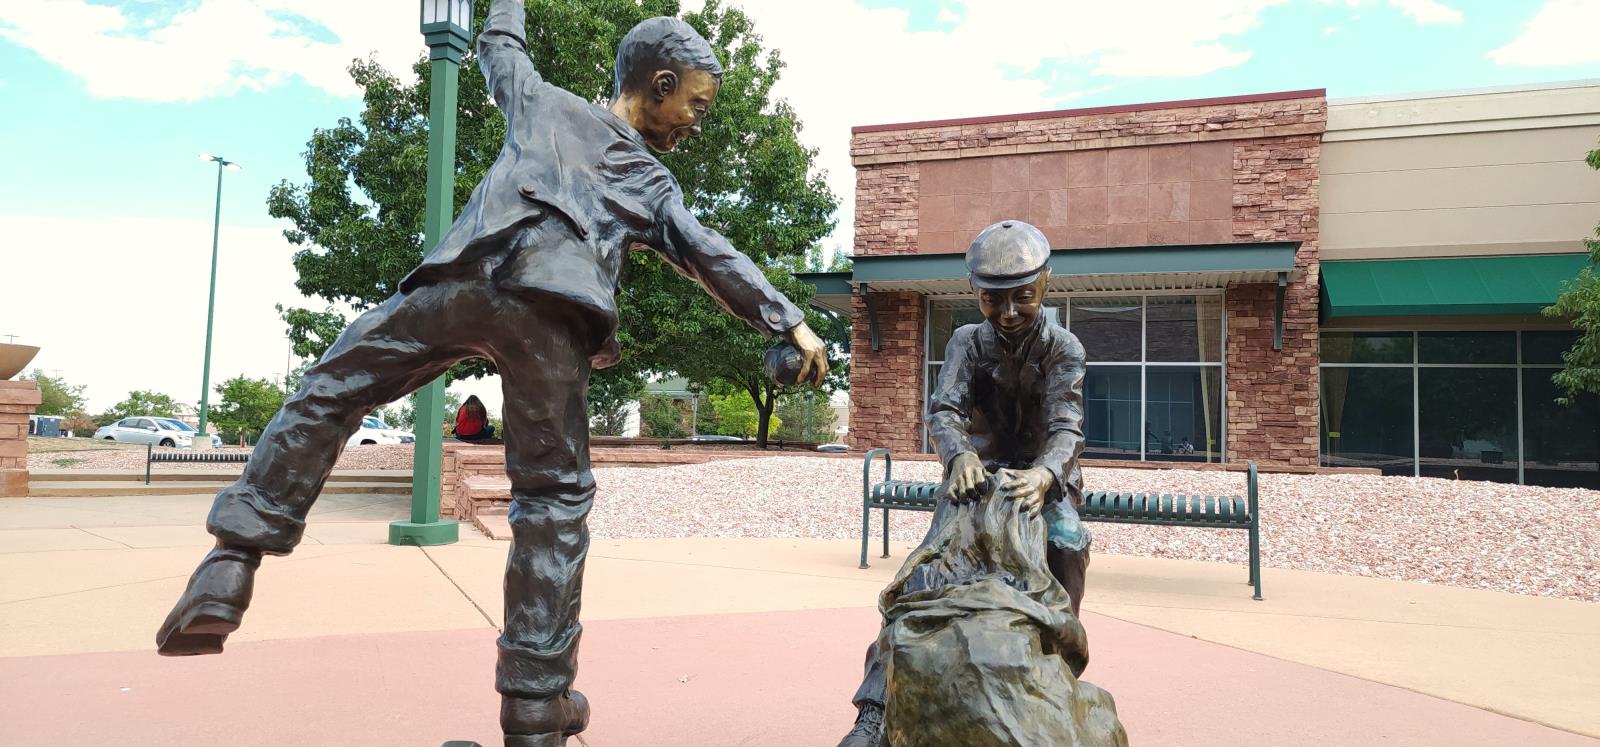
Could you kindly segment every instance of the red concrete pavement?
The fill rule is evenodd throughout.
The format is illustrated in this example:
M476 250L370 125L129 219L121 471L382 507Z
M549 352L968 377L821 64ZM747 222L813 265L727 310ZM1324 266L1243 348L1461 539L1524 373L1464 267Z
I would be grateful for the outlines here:
M244 747L384 745L433 747L448 739L471 739L497 746L493 631L459 630L329 637L235 644L222 656L170 659L137 652L0 659L0 743L10 745L234 745ZM862 653L878 621L873 609L845 609L599 621L586 626L579 684L596 704L587 742L594 746L833 745L854 715L847 701L859 676ZM1134 746L1312 745L1600 745L1594 740L1420 694L1099 616L1087 615L1093 659L1087 678L1114 694Z

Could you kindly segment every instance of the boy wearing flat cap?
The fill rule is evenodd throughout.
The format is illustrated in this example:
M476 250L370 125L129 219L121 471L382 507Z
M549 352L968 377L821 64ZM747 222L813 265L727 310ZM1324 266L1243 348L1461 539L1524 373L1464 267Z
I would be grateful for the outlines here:
M1004 221L982 230L967 251L966 262L985 322L956 329L948 344L940 376L929 403L927 420L931 442L944 464L944 483L928 537L936 537L953 504L975 500L988 493L1016 501L1020 511L1045 515L1048 525L1047 563L1051 573L1069 593L1074 616L1079 612L1089 554L1090 535L1080 522L1075 507L1083 502L1078 459L1083 449L1083 386L1086 353L1072 333L1043 319L1041 313L1049 278L1049 243L1038 229L1022 221ZM858 709L857 723L839 747L877 747L883 743L883 717L887 694L887 652L878 641L868 651L865 677L853 700Z

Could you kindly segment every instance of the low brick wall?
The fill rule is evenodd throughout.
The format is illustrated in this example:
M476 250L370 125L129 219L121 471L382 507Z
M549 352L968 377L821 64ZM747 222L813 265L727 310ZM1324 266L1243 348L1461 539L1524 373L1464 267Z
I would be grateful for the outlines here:
M30 381L0 381L0 497L20 497L28 495L27 442L29 417L43 400L38 385Z

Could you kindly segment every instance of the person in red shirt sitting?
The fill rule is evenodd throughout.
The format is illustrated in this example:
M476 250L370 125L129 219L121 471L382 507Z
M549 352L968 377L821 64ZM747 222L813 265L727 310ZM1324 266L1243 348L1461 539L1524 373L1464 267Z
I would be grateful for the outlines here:
M486 409L477 396L471 395L465 402L458 411L455 428L455 438L464 441L482 441L494 438L495 426L489 422Z

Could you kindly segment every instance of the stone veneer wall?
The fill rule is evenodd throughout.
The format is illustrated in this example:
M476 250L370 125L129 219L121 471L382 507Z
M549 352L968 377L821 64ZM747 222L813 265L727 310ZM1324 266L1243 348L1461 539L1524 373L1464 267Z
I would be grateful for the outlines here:
M873 352L865 302L858 295L853 298L851 352L850 444L854 449L887 448L898 454L919 453L922 449L923 380L926 372L924 348L925 303L921 294L910 292L875 293L882 351Z
M1295 263L1304 272L1290 283L1285 296L1283 350L1272 349L1276 285L1238 285L1228 288L1226 300L1227 459L1314 467L1319 457L1319 346L1318 323L1319 285L1318 242L1320 136L1305 136L1241 140L1234 143L1235 176L1233 230L1235 242L1293 240L1302 241Z
M1228 458L1311 466L1318 460L1317 287L1318 158L1328 110L1321 91L1311 91L1143 107L1124 107L938 124L857 128L851 143L857 178L855 253L861 256L962 251L980 227L1006 216L1037 223L1057 248L1296 240L1303 242L1296 261L1301 272L1286 293L1284 350L1272 351L1274 285L1235 286L1227 290ZM921 449L923 299L916 294L882 295L879 314L884 352L871 352L863 302L856 298L852 361L851 438L854 447L888 446L902 453Z

